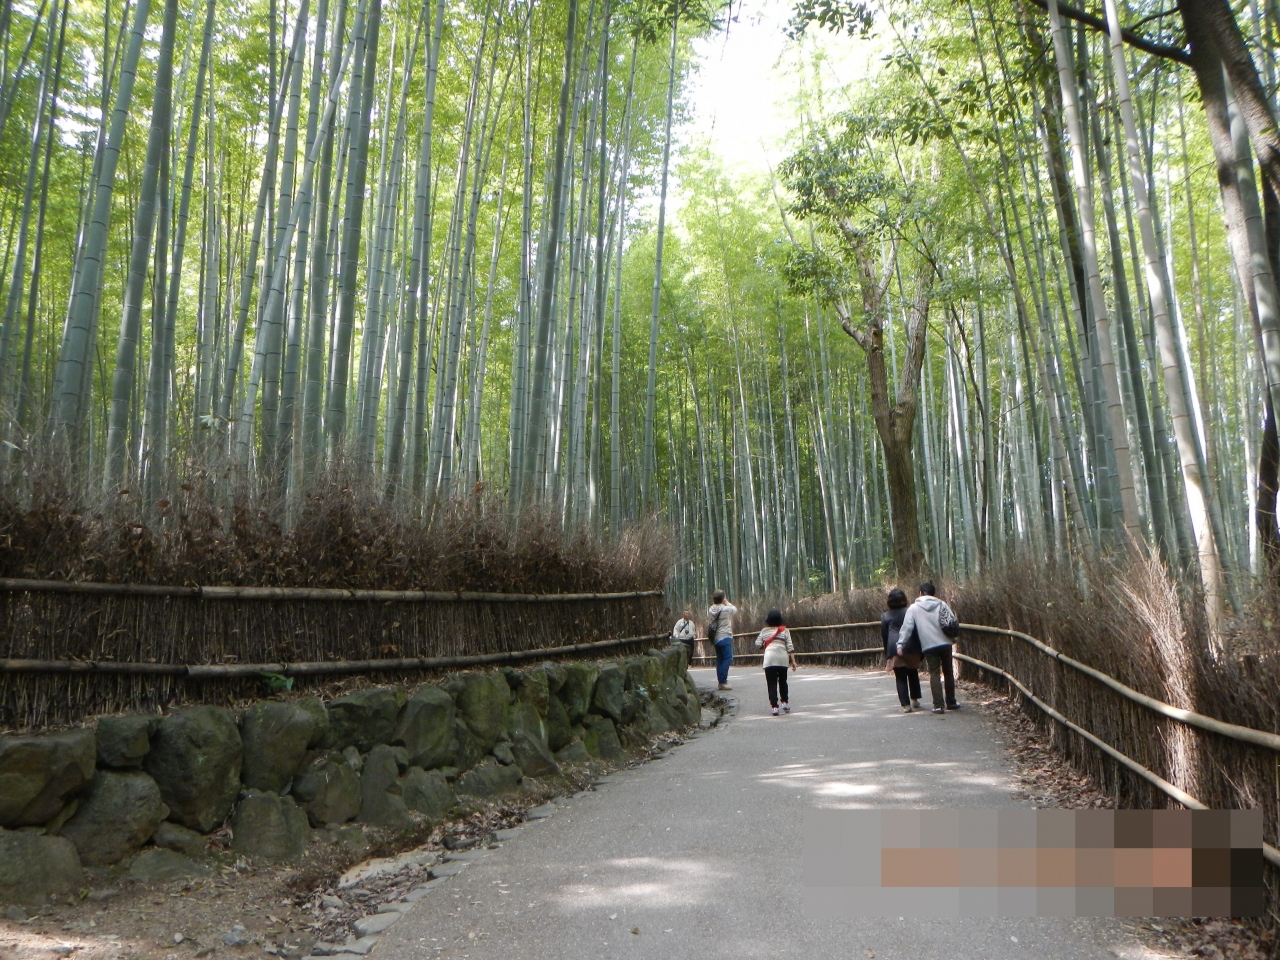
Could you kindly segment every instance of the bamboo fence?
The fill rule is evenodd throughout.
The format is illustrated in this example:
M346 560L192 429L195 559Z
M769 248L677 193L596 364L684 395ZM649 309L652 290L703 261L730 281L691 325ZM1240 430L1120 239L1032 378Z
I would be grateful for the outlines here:
M335 675L395 671L402 680L424 678L439 670L509 654L589 655L587 645L627 638L652 645L666 627L666 603L661 591L548 595L445 592L153 586L0 580L0 729L26 729L73 723L93 715L125 711L148 712L185 702L222 702L260 696L283 678L296 690L333 684Z

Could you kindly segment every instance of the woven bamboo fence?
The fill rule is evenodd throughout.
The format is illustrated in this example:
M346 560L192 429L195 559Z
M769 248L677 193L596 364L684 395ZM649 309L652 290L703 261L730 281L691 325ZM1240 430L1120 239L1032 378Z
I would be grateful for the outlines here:
M287 675L295 690L332 685L335 673L367 674L367 669L310 672L268 668L292 664L333 664L374 660L399 661L397 679L413 680L432 675L439 667L404 665L408 661L452 659L575 646L626 637L650 643L667 628L666 603L661 591L548 595L405 591L290 590L274 588L161 587L0 580L0 729L23 729L69 724L93 715L123 711L150 712L180 703L219 703L262 695L275 678L263 674ZM163 671L166 665L226 666L239 664L265 665L250 676L219 676L217 672ZM152 673L69 668L73 664L156 665ZM30 661L49 662L50 669L37 669Z

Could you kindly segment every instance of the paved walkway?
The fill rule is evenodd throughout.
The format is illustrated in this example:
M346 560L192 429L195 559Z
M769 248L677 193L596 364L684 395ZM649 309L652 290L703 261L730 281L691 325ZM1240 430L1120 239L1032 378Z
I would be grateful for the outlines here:
M761 670L745 667L730 674L740 709L728 724L684 744L662 759L616 775L599 789L563 803L549 819L528 824L517 836L432 891L387 933L370 960L448 957L501 960L596 960L600 958L766 958L917 960L1083 960L1154 956L1132 944L1122 921L1073 919L923 920L810 920L802 913L802 845L804 810L816 807L1012 807L1013 782L990 727L974 709L941 716L899 713L892 682L881 673L812 668L793 674L791 716L770 717ZM715 685L711 670L693 670L700 688Z

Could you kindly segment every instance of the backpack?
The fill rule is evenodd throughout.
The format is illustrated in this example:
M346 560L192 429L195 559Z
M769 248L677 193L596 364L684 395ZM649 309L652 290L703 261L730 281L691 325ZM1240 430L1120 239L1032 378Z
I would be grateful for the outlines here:
M961 628L960 622L948 605L944 604L938 611L939 626L942 632L946 637L954 639L959 635Z

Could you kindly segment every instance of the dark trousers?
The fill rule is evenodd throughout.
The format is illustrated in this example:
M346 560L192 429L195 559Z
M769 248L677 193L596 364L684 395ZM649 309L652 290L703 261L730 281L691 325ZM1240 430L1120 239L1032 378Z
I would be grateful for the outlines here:
M908 706L910 700L919 700L922 696L918 668L895 667L894 672L899 700L902 706Z
M924 659L928 665L930 686L934 708L954 707L956 703L952 647L949 645L929 650L924 652ZM945 703L943 698L945 684Z
M789 703L789 694L787 676L788 666L766 666L764 670L768 691L769 700L772 707L777 707L780 701L779 695L782 703Z

